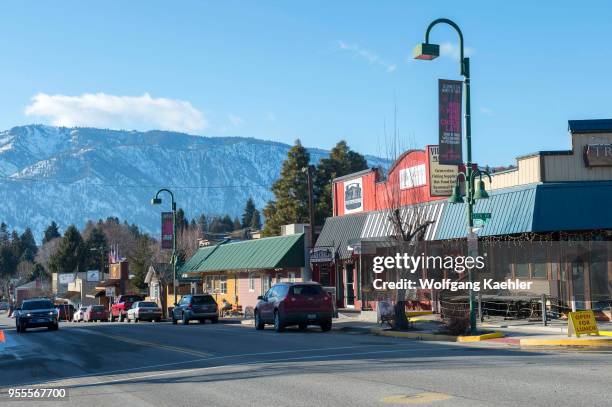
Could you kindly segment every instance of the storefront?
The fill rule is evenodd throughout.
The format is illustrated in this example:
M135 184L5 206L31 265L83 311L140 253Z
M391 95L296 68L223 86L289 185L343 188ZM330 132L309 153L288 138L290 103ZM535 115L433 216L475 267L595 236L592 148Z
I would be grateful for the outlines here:
M180 269L181 277L197 277L201 279L203 292L211 293L219 303L225 300L234 306L244 309L256 306L258 296L263 295L273 284L284 281L301 281L306 278L305 267L306 251L304 233L290 235L257 239L238 242L229 242L217 245L200 248Z
M544 151L519 157L515 169L492 174L492 182L487 184L490 198L477 201L473 212L490 216L473 230L481 249L501 250L490 246L496 242L512 242L516 247L512 255L500 254L488 264L490 275L524 279L533 282L533 292L520 294L545 294L568 307L601 309L612 300L612 253L607 242L612 240L612 120L570 121L571 151ZM436 146L428 146L424 151L412 150L399 157L385 179L380 170L372 169L338 178L333 183L334 216L327 219L313 252L326 248L333 252L333 258L312 262L314 279L335 286L338 292L337 305L344 308L368 309L375 305L374 298L386 293L373 293L371 270L372 254L367 252L368 242L401 240L400 231L419 225L425 226L418 240L434 242L466 242L466 204L451 204L444 198L449 195L458 168L450 169L437 165ZM426 308L431 306L432 292L417 292L412 298L414 305ZM547 244L546 250L539 250L533 243ZM551 249L552 242L564 242Z

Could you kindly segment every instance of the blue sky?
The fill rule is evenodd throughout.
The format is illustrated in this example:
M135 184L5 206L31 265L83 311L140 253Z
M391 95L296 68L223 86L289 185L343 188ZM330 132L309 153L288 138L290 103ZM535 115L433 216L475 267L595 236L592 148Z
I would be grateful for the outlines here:
M428 23L438 17L450 17L461 26L471 55L474 156L477 162L496 165L513 163L515 156L538 150L568 148L567 119L612 118L610 69L612 65L612 6L609 2L533 1L494 2L490 1L383 1L259 2L150 1L50 2L16 1L1 3L0 48L3 57L0 66L0 129L33 122L87 125L121 128L168 128L208 136L243 136L270 139L290 143L298 137L307 146L329 148L342 137L359 152L385 155L384 127L392 127L394 102L397 106L398 128L406 146L419 147L437 142L437 78L460 79L454 55L457 38L449 27L435 27L431 40L443 44L447 55L429 63L410 59L413 46L422 40Z

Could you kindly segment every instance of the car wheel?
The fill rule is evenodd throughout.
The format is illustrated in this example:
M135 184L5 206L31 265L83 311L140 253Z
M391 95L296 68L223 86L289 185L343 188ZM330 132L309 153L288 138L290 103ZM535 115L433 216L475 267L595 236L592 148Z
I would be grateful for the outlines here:
M276 332L283 332L284 330L284 325L278 311L275 311L274 314L274 328Z
M218 323L218 317L212 317L214 318L210 318L212 319L210 320L212 324L214 324Z
M172 316L172 324L176 324L175 325L177 324L177 320L174 316L173 314Z
M26 324L25 323L21 323L20 331L21 333L25 333L27 330Z
M19 334L21 332L21 328L19 323L17 321L16 324L16 330Z
M134 323L138 323L139 322L139 318L136 317L133 319Z
M109 317L109 322L114 322L114 316L111 314Z
M124 322L126 318L123 316L124 315L120 313L118 316L118 322Z
M305 331L307 329L308 325L304 323L299 324L298 326L301 331Z
M264 322L261 319L259 312L256 311L254 316L255 320L255 329L258 330L263 330L265 326Z
M332 322L333 321L329 320L324 322L320 325L322 331L325 332L330 331L332 327Z
M184 313L183 316L183 320L182 318L183 324L184 325L188 325L189 323L189 319Z

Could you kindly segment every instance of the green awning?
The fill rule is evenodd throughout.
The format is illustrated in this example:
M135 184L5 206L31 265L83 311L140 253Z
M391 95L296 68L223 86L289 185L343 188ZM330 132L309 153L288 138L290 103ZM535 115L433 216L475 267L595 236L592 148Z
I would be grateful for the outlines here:
M264 238L232 243L232 242L201 248L179 269L179 274L190 273L248 270L305 267L304 246L304 233L285 236Z

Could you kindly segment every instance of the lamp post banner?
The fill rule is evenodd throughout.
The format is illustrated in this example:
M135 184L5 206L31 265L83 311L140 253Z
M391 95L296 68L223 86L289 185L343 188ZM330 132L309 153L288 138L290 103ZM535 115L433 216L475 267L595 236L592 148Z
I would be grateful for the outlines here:
M463 83L460 81L439 79L439 165L456 165L462 163L462 133L461 128L462 122L461 118L462 108L462 95Z
M161 217L161 249L172 249L173 245L173 212L162 212Z

